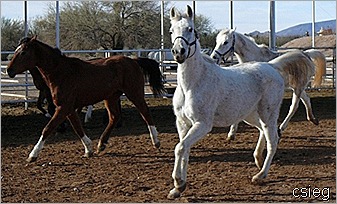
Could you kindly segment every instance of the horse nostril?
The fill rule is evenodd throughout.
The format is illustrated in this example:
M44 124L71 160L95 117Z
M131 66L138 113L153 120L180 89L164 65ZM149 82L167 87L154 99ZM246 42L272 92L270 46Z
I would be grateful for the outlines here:
M183 55L185 52L186 51L185 48L181 48L181 52L179 52Z
M176 51L173 49L171 49L172 54L176 54Z
M214 54L213 59L217 59L215 55Z

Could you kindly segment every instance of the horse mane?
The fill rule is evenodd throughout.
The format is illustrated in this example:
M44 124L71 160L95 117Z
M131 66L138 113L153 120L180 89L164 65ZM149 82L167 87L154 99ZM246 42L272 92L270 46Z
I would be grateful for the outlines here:
M248 35L244 35L244 36L256 44L256 42L254 38ZM264 45L264 44L263 43L263 45ZM258 46L259 46L259 45L258 44Z
M214 64L215 64L215 61L208 55L204 53L201 53L204 60L209 63Z
M52 50L55 54L63 56L65 56L64 53L63 55L60 49L56 47L54 48L38 40L34 40L34 42L36 42L45 47ZM31 42L32 38L30 37L25 37L21 39L20 38L19 45Z
M30 42L29 41L33 38L27 37L23 37L25 38L21 38L19 42L19 45L17 47L24 43Z

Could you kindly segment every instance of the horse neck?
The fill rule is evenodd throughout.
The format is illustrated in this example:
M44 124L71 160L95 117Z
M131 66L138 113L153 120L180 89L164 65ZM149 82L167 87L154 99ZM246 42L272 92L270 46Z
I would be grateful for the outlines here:
M200 45L199 41L197 40L195 47L195 52L192 56L186 59L184 63L180 64L178 64L177 77L178 84L185 86L189 86L199 82L198 81L202 74L202 70L201 68L203 65L203 57L201 52ZM194 50L192 47L191 52L193 54Z
M57 54L56 51L52 49L54 48L50 48L43 45L40 45L38 49L36 51L36 58L37 60L36 65L40 72L48 82L51 82L57 80L58 72L62 72L63 66L58 66L60 62L60 60L62 56Z
M270 60L276 57L277 56L271 56L272 51L270 51L270 54L266 55L266 53L263 53L261 47L260 47L254 42L241 34L237 33L235 33L236 37L236 42L234 47L234 51L238 59L239 63L242 63L252 61L256 61L265 62Z
M45 82L39 70L37 69L39 68L34 67L34 68L29 70L30 73L33 79L33 82L35 86L36 86L38 90L41 90L43 87L45 83Z

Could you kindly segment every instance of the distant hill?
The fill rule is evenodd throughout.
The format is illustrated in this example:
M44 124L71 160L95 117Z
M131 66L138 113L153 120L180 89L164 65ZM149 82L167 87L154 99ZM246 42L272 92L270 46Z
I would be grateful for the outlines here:
M303 23L305 24L301 24L290 27L285 29L278 32L276 32L276 36L282 36L280 37L289 36L304 36L306 32L308 32L310 36L312 32L311 26L313 25L310 23ZM315 22L315 30L316 34L323 26L324 29L328 29L330 28L334 31L332 32L336 32L336 20L327 20L329 21ZM263 36L268 36L269 32L268 31L264 32L254 31L248 34L251 36L258 36L256 35Z
M277 36L296 36L301 35L299 36L305 35L306 32L309 32L309 35L312 35L312 24L310 23L306 23L304 24L300 24L283 30L276 33ZM317 33L321 28L328 29L330 28L331 29L334 31L336 31L336 20L328 20L330 21L316 22L315 25L315 32Z

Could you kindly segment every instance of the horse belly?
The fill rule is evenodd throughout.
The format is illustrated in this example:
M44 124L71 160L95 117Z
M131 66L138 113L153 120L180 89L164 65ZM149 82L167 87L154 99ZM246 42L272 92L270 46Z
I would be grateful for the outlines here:
M226 127L238 122L242 121L244 119L253 112L257 110L258 103L261 98L261 94L258 89L255 89L251 87L243 87L235 91L231 91L226 93L220 94L219 103L215 111L213 125L216 127Z
M243 120L250 114L256 110L254 109L250 109L252 110L247 110L247 112L235 112L219 114L220 113L215 113L213 123L213 127L227 127L231 125L239 122Z
M118 88L117 84L118 83L113 80L106 80L105 84L101 82L83 84L78 90L77 95L77 101L79 106L82 106L91 105L104 100L108 99L112 95L117 92L117 88Z

